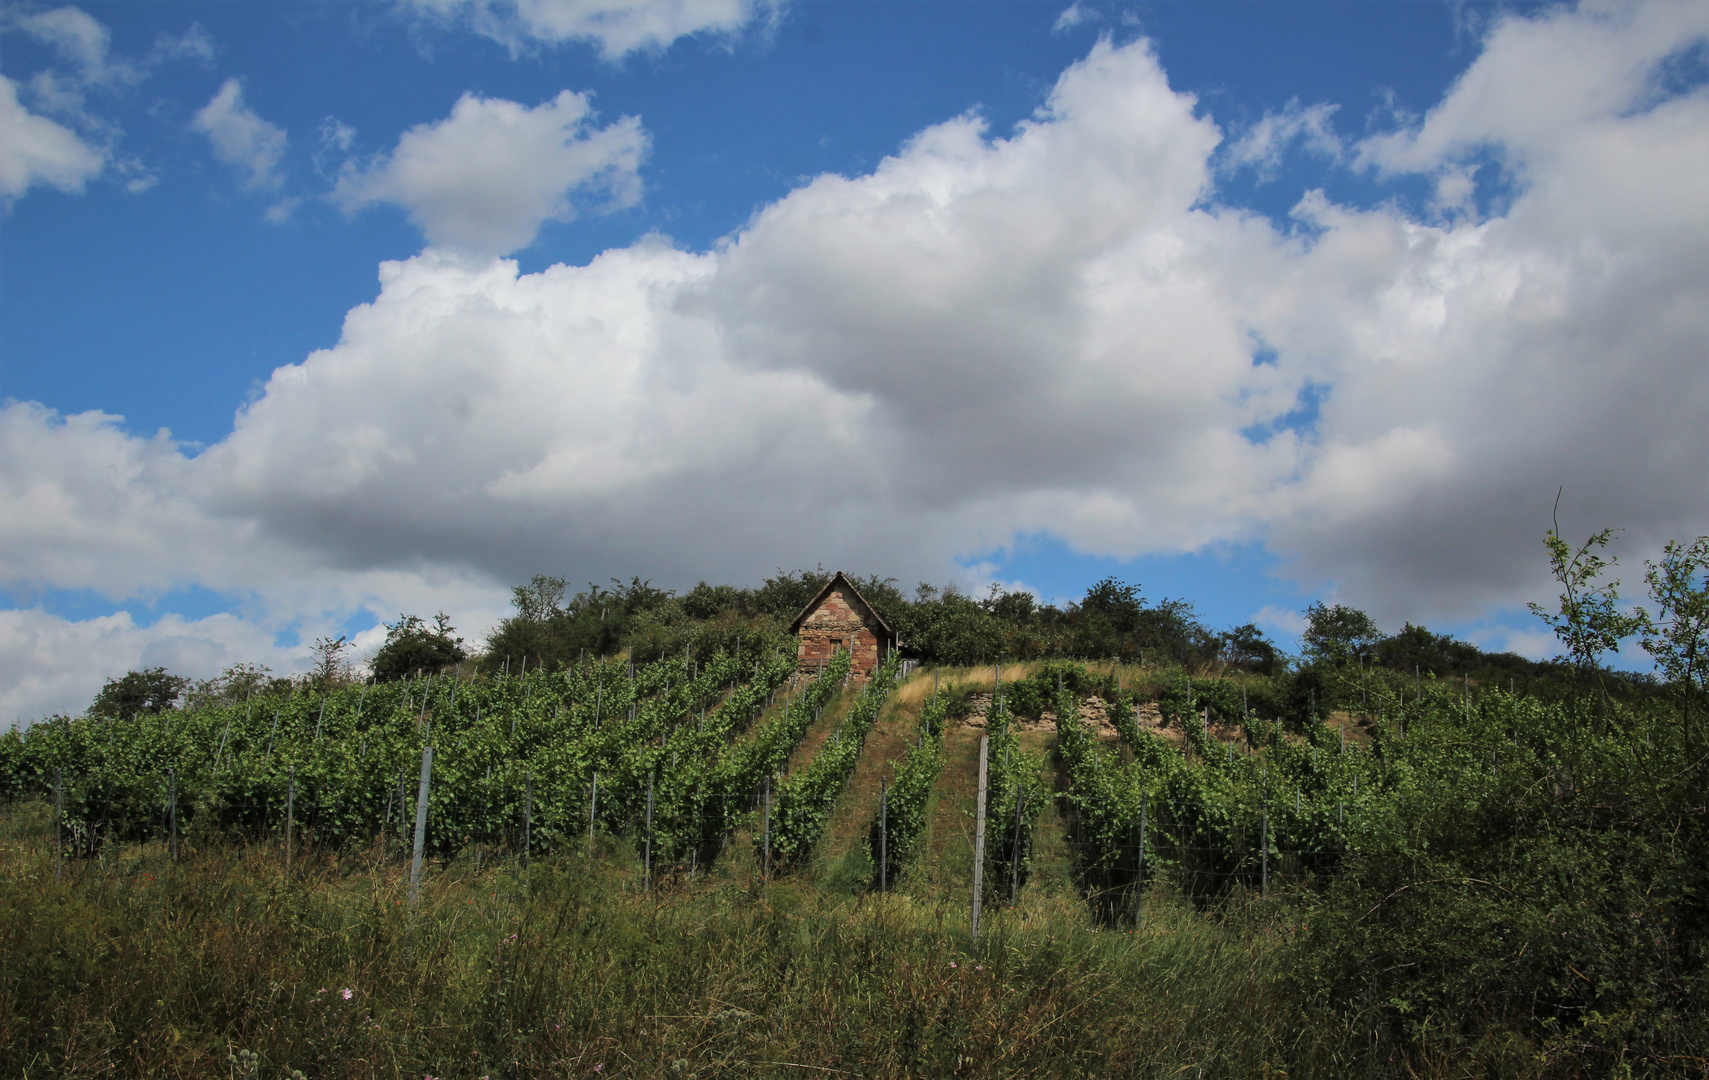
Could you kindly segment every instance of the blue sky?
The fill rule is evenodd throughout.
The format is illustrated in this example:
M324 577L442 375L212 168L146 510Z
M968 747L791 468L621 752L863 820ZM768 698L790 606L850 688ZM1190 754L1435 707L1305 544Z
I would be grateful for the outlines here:
M539 570L590 581L638 573L675 588L817 564L977 587L994 580L1067 599L1108 573L1195 603L1218 626L1257 620L1284 641L1308 602L1328 598L1535 654L1549 647L1522 604L1549 596L1539 542L1560 485L1568 535L1618 524L1628 585L1664 540L1709 532L1704 411L1706 17L1693 3L1474 6L1418 3L820 3L408 0L398 3L12 5L4 9L0 158L0 592L0 706L21 719L84 702L104 677L153 661L203 676L240 659L291 669L313 635L347 630L371 647L381 617L445 607L473 634L504 612L505 586Z

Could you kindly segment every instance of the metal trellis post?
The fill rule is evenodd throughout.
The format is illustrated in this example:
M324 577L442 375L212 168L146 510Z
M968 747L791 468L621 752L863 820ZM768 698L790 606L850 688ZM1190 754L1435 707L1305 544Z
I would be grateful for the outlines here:
M973 862L973 880L971 910L971 940L976 946L979 932L982 900L988 771L989 736L981 736L978 765L978 781L976 809L975 844Z
M426 744L423 748L415 818L413 850L410 875L410 907L415 907L419 897L432 767L433 749L432 744Z

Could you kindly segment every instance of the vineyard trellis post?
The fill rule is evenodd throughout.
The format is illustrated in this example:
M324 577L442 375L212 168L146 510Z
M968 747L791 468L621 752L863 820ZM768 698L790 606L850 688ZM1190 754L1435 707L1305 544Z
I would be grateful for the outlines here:
M654 774L649 772L646 801L645 822L644 871L644 888L651 889L651 871L653 847L654 783Z
M989 735L982 735L980 744L978 764L978 780L976 804L975 844L973 860L973 879L971 909L971 940L975 946L978 941L982 901L988 772Z
M1141 905L1145 876L1147 808L1147 793L1141 792L1137 853L1134 891L1134 918L1137 926L1141 915Z
M63 865L63 780L61 768L55 767L54 801L55 827L55 876L57 881L61 877Z
M769 882L771 858L771 796L772 778L769 772L764 779L763 790L762 831L762 882Z
M287 817L285 837L285 870L288 877L290 872L292 859L292 842L294 822L294 765L288 773L287 808Z
M595 823L597 810L598 780L598 769L592 773L592 784L590 794L590 804L588 838L588 851L590 858L593 852Z
M220 743L214 758L214 771L216 775L220 768L232 719L231 714L228 712L222 732ZM246 728L249 718L247 714L251 706L248 692L246 692Z
M881 774L880 785L879 843L879 888L881 892L887 891L888 878L887 873L887 779Z
M1267 896L1268 876L1268 857L1269 837L1267 819L1267 800L1266 807L1261 813L1261 896Z
M410 876L410 906L414 908L419 898L419 893L432 767L433 749L432 744L425 744L423 750L414 827L413 848Z
M529 854L531 846L531 772L525 772L525 779L523 825L522 867L526 874L529 864Z
M176 805L175 768L169 767L167 771L168 787L168 805L167 818L169 850L171 861L177 863L178 856Z
M1016 796L1015 830L1011 851L1011 874L1010 905L1014 906L1017 900L1023 817L1024 790L1017 785Z

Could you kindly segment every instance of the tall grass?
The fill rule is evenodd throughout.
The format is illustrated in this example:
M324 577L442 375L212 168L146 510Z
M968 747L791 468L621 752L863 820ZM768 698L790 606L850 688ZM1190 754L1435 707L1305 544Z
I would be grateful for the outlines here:
M1327 1076L1393 1072L1385 1046L1295 994L1288 976L1289 928L1197 914L1157 893L1136 932L1098 930L1072 896L1045 896L1019 910L993 912L977 950L968 944L963 896L837 896L794 881L759 888L741 867L644 893L622 851L535 859L526 883L515 865L453 861L431 876L418 909L410 910L400 869L369 852L309 856L290 877L272 848L205 849L174 865L158 847L117 847L56 877L39 806L11 812L0 847L0 956L0 1073L10 1076L289 1077L780 1076Z

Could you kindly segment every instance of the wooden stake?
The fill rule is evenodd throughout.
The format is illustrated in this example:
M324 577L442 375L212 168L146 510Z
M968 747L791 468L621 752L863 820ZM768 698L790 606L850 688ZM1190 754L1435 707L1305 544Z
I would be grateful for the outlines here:
M975 846L973 864L973 881L971 911L971 940L976 945L978 941L982 901L988 772L989 736L981 736L978 766L978 785L977 789Z
M768 882L769 878L771 858L771 833L770 829L771 807L771 775L768 773L764 780L763 795L762 856L762 882Z

